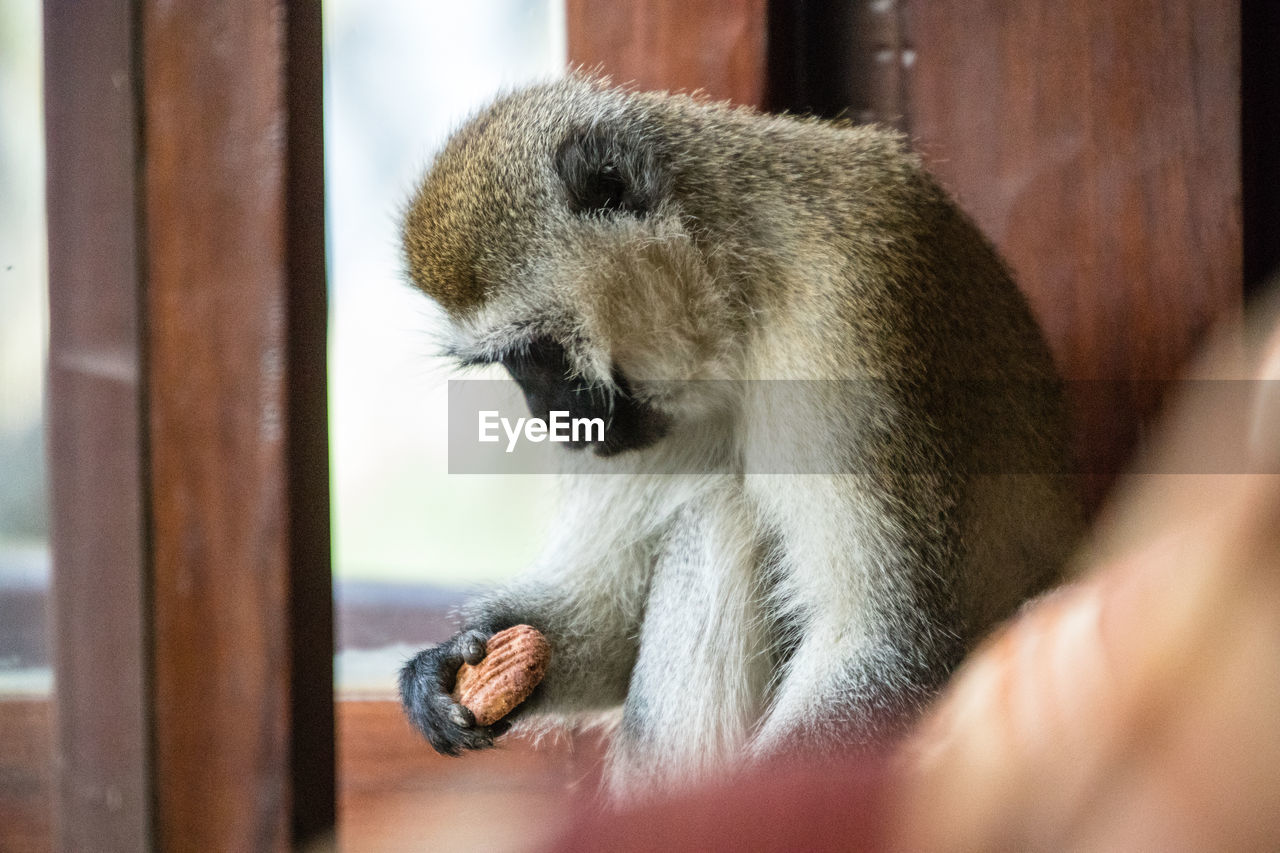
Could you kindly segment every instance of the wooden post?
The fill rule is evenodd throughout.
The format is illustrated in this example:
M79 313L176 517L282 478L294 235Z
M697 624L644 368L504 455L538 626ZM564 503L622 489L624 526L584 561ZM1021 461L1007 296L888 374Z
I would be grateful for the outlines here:
M60 778L60 847L70 849L288 849L332 828L334 809L331 597L327 460L320 3L118 1L104 4L48 3L46 9L50 157L51 423Z
M766 0L566 0L569 62L590 71L601 71L621 84L634 84L637 88L682 91L700 90L714 99L728 99L740 104L759 106L764 101L766 86Z
M1238 317L1242 303L1240 144L1240 6L1232 0L1093 0L1065 5L1044 0L991 0L909 1L904 13L914 59L909 89L910 128L934 171L1002 251L1040 318L1067 380L1077 415L1077 456L1096 475L1089 497L1096 502L1132 452L1170 380L1175 379L1214 321Z
M55 728L57 850L147 850L151 819L148 576L144 401L139 306L144 263L139 254L140 224L137 80L134 74L134 9L130 0L105 0L93 3L46 2L44 14L50 300L48 443L51 502L56 690L60 706Z

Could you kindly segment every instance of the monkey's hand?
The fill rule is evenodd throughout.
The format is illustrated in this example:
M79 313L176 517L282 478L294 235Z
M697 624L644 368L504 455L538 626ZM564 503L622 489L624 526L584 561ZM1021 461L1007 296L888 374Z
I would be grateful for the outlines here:
M400 674L400 689L402 701L409 718L438 752L444 755L457 756L464 750L476 750L492 747L494 739L507 731L510 726L509 719L504 719L488 726L477 726L473 712L460 704L450 695L455 685L458 669L465 662L475 666L485 657L489 634L478 630L462 631L442 644L422 650L403 667Z

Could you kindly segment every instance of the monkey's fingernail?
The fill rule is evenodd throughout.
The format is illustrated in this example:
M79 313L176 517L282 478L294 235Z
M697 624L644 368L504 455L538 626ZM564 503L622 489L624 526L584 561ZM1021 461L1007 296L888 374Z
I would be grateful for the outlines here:
M486 652L486 644L481 638L466 638L462 644L461 651L462 657L465 662L472 665L478 664L485 656Z
M465 728L469 728L473 726L475 722L474 716L472 712L464 706L455 703L451 708L449 714L451 722L460 727Z

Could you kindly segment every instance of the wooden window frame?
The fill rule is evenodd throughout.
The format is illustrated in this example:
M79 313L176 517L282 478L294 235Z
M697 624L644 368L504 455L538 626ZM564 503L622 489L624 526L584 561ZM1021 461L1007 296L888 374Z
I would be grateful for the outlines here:
M57 849L289 849L330 832L334 824L333 645L329 537L320 4L238 1L215 3L108 0L87 4L53 0L45 5L50 299L49 438L57 715L55 728Z
M335 776L326 399L320 4L316 2L111 0L89 3L45 3L50 300L49 443L57 711L54 733L57 849L290 849L333 829ZM957 61L971 62L973 43L998 42L1010 32L1017 4L989 4L971 15L963 3L860 4L838 0L566 0L571 62L644 87L703 90L712 97L780 109L838 112L898 123L918 139L944 182L981 218L1002 177L987 164L993 136L1006 151L1044 146L1036 123L994 127L948 118L1016 113L1021 98L1059 104L1065 76L1039 73L1024 51L979 51L989 72L1020 86L968 86L960 104L944 90ZM1153 186L1140 172L1122 175L1169 229L1213 229L1213 240L1184 268L1158 262L1159 247L1137 228L1051 272L1036 264L1041 233L995 238L1013 261L1059 348L1070 332L1068 374L1075 378L1170 380L1209 322L1238 312L1242 303L1239 187L1239 16L1216 16L1212 0L1182 0L1207 60L1183 43L1159 54L1181 74L1201 61L1225 63L1196 78L1196 102L1219 113L1190 116L1165 92L1143 106L1149 119L1168 124L1160 139L1190 139L1218 171ZM1087 416L1079 440L1098 457L1090 469L1114 472L1126 457L1151 401L1121 400ZM1275 164L1258 152L1275 115L1259 108L1276 67L1246 31L1245 164L1256 176ZM1123 255L1133 273L1118 297L1081 267L1109 253ZM1124 31L1150 40L1163 24L1094 0L1080 15L1125 15ZM1136 318L1174 343L1156 351L1126 344L1115 328ZM1246 193L1246 220L1264 236L1275 221L1274 194ZM1064 172L1075 185L1104 179L1096 159ZM1098 122L1080 138L1090 152L1106 150L1109 128ZM1056 200L1026 196L1026 216L1050 215ZM1197 190L1193 207L1164 204L1183 184ZM1250 282L1272 262L1254 239ZM1084 51L1068 55L1075 73L1099 73ZM1097 309L1119 298L1138 306L1117 316ZM727 60L708 63L698 44L719 44ZM846 61L810 77L815 56Z

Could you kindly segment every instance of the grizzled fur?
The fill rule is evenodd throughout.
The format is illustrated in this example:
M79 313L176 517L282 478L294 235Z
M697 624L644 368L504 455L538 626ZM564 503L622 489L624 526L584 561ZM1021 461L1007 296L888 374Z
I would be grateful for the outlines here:
M514 623L529 623L548 635L554 654L546 679L518 714L527 719L623 707L611 754L612 786L622 793L693 780L738 761L800 747L872 742L911 720L980 634L1060 576L1080 521L1066 469L1063 417L1051 358L1021 296L994 251L891 131L755 113L688 97L625 91L575 76L507 95L467 122L441 151L406 210L403 239L411 278L451 317L448 348L461 362L506 364L537 415L566 402L613 413L605 448L566 450L562 517L544 557L522 577L469 603L464 633L415 657L402 671L402 694L410 718L442 753L489 746L499 730L481 728L446 695L459 661L480 658L487 636Z

